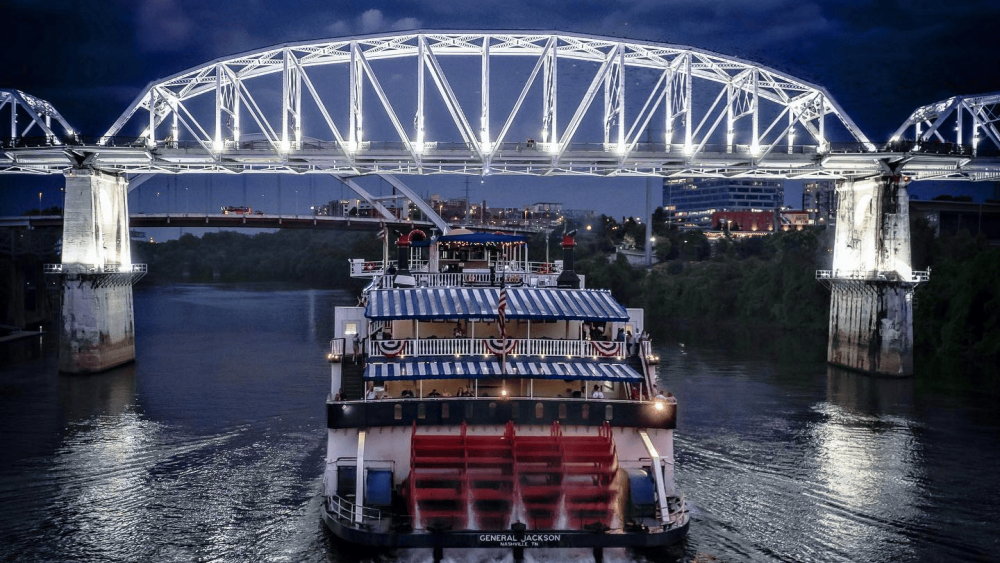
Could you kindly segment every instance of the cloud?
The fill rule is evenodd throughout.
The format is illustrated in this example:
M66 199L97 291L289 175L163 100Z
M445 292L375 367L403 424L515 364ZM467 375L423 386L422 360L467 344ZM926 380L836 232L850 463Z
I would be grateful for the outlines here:
M387 19L381 11L373 8L365 11L352 21L339 20L327 26L326 31L333 37L357 34L367 34L385 31L396 31L422 28L421 20L414 17L405 17L393 20Z
M195 24L183 11L176 0L149 0L141 2L135 16L135 36L138 47L144 51L151 52L169 52L181 50L188 46L188 42L194 34Z

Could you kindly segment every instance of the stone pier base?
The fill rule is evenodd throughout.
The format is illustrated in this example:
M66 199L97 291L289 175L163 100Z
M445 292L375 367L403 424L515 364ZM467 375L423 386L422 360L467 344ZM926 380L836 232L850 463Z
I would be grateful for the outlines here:
M59 271L62 275L63 292L59 360L60 372L83 373L102 371L135 360L135 339L132 284L135 278L131 258L128 224L127 181L121 176L88 169L75 169L66 173L65 208L63 227L63 256Z
M908 376L913 374L912 325L912 286L892 282L839 280L832 284L828 353L828 363L874 375Z
M132 285L104 287L97 287L97 281L83 276L68 276L64 279L61 333L59 355L59 371L71 373L86 373L103 371L133 361L135 357L135 340Z

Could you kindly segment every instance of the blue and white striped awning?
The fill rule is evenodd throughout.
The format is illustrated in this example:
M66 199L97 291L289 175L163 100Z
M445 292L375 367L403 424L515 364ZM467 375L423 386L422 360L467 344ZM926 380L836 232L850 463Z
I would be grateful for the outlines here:
M496 287L483 288L471 287L443 287L439 288L399 288L374 290L369 293L365 315L371 320L391 320L404 319L433 320L466 319L470 318L489 319L495 318L500 289ZM548 320L577 320L603 322L611 321L620 322L629 320L625 308L614 299L608 291L596 290L517 287L507 289L508 296L507 319Z
M389 362L369 362L365 369L364 379L369 380L463 379L468 378L520 378L640 382L643 376L626 364L612 361L586 359L544 360L537 358L524 358L508 359L506 375L502 371L500 361L493 358L460 360L436 357L419 359L413 358Z

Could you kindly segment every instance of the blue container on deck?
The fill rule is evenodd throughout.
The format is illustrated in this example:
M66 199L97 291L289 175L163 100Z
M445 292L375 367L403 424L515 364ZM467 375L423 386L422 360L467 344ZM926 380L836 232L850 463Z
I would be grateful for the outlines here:
M645 469L627 469L630 486L630 501L632 508L632 517L655 517L656 505L656 497L654 480L649 470Z
M365 485L365 505L386 506L391 505L392 499L392 471L388 469L369 469L367 472L367 477Z

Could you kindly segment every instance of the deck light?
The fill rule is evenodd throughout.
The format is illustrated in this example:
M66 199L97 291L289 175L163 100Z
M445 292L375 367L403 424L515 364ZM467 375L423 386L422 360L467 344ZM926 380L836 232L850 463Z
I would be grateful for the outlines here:
M665 408L663 401L658 400L654 402L654 408L659 411L663 411Z

